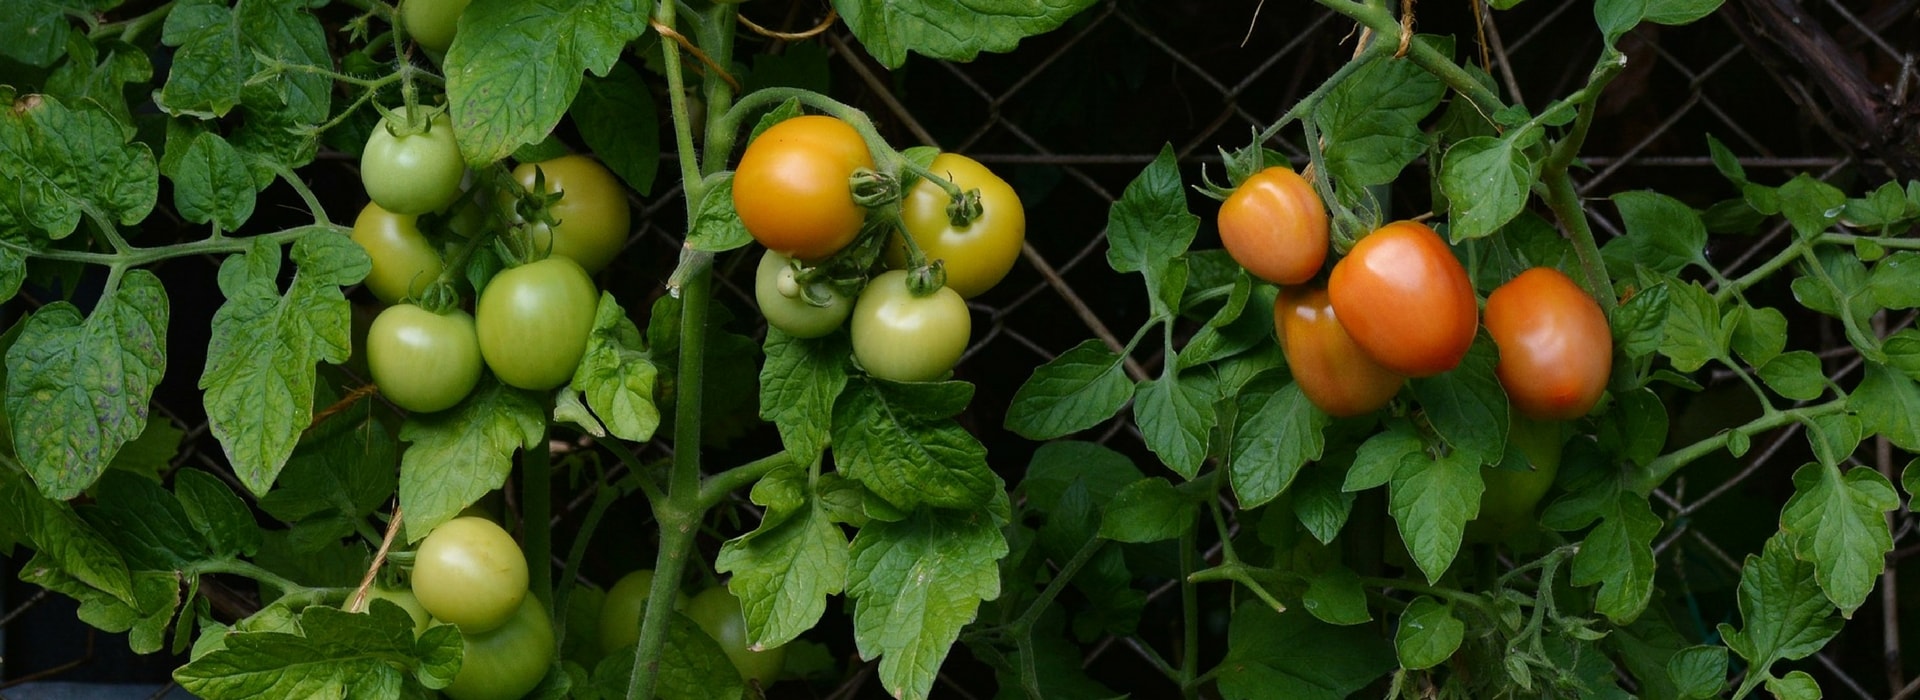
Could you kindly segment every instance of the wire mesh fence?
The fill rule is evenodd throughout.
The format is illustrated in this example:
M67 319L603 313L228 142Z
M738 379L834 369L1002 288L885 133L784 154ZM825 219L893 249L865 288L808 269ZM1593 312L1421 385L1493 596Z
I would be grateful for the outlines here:
M1353 55L1354 25L1312 2L1195 1L1100 3L1054 33L1029 39L1015 51L960 64L914 58L894 72L874 64L841 25L808 42L828 53L833 94L868 110L896 145L928 145L965 153L1005 173L1027 202L1029 221L1024 261L1002 285L973 302L975 337L958 375L979 385L968 424L989 447L989 460L1008 482L1016 482L1033 447L1000 429L1005 405L1032 369L1090 336L1118 348L1145 319L1138 283L1107 268L1103 233L1108 206L1163 146L1170 147L1189 186L1206 174L1223 180L1217 149L1243 146ZM1895 167L1868 147L1871 138L1841 116L1819 75L1760 39L1737 0L1715 15L1681 29L1645 25L1621 42L1630 66L1605 94L1576 181L1602 239L1624 231L1607 195L1651 187L1698 206L1734 195L1707 155L1708 133L1725 142L1756 181L1777 183L1804 171L1856 193L1889 178ZM1704 642L1736 614L1732 594L1742 559L1774 528L1743 527L1773 518L1791 491L1790 473L1807 458L1796 426L1757 440L1750 454L1691 467L1656 494L1655 509L1665 522L1656 546L1663 592L1693 617L1680 627ZM1588 3L1536 0L1500 13L1472 0L1418 5L1418 29L1454 37L1454 54L1484 67L1508 99L1536 110L1581 85L1601 43ZM1901 606L1903 584L1920 583L1914 518L1903 509L1894 513L1895 550L1877 593L1827 649L1805 665L1832 697L1887 698L1914 695L1902 642L1915 606ZM1835 57L1915 117L1906 95L1920 96L1913 60L1920 51L1920 3L1913 0L1805 0L1796 8L1832 41ZM615 287L631 310L658 296L679 248L686 215L677 191L662 186L636 210L636 234ZM159 411L186 433L177 461L228 474L191 384L198 367L176 366L157 395ZM1790 346L1819 353L1831 378L1844 385L1857 380L1862 363L1830 320L1794 317ZM1668 406L1676 436L1731 426L1740 407L1714 403L1737 379L1716 375L1698 397ZM1787 242L1785 224L1754 236L1715 240L1708 254L1731 274ZM1393 219L1426 212L1430 164L1420 160L1384 200ZM771 28L812 26L827 11L825 2L749 4L748 14ZM722 259L722 299L738 312L752 310L751 261L742 254ZM1139 639L1113 637L1087 648L1087 667L1145 665ZM1137 431L1118 419L1085 434L1127 454L1146 455ZM1853 457L1896 480L1906 460L1881 439ZM1210 224L1214 202L1195 193L1189 202L1203 222L1196 249L1219 246ZM555 519L566 524L599 484L577 482ZM1300 165L1306 159L1297 127L1268 144ZM172 263L181 278L211 279L217 260ZM1127 365L1136 380L1159 371L1160 357L1141 351ZM205 347L192 319L181 319L174 345ZM8 624L46 596L12 598L0 621ZM853 674L843 696L878 694L870 674ZM980 684L949 679L935 691L971 698ZM800 44L771 40L741 52L798 50ZM1877 320L1882 335L1913 323L1910 316ZM16 664L7 671L16 680L43 670ZM748 312L734 329L753 334ZM1170 582L1150 592L1157 599L1175 588Z

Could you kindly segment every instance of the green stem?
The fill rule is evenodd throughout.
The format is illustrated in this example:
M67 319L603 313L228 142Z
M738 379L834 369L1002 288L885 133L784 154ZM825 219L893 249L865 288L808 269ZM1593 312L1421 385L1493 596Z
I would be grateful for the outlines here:
M543 424L539 438L534 446L524 451L523 467L522 510L525 552L529 566L531 592L545 604L553 603L551 551L551 458L547 436L547 426Z
M243 576L279 590L286 596L310 589L253 563L235 559L200 562L189 566L182 572L194 576L210 574L225 574Z
M1609 276L1585 212L1568 171L1564 168L1542 173L1548 187L1548 203L1558 219L1567 227L1568 236L1583 272L1583 286L1603 310L1610 313L1617 303Z
M1419 42L1409 42L1408 55L1417 65L1438 77L1451 88L1471 101L1482 114L1489 117L1507 107L1494 91L1483 85L1464 69L1429 45ZM1388 10L1346 0L1317 0L1321 5L1371 28L1377 35L1376 42L1397 47L1402 31L1399 23Z
M104 33L116 31L120 32L120 39L128 43L136 43L138 37L154 26L163 22L177 4L177 0L169 1L141 15L118 22L102 24L90 31L91 37L96 38Z
M1308 112L1316 108L1330 90L1343 82L1354 73L1382 55L1387 54L1386 44L1376 41L1364 49L1361 54L1344 64L1312 91L1298 101L1288 111L1258 134L1255 140L1256 144L1263 143L1275 137L1282 128L1293 121L1304 119Z
M657 507L665 502L665 495L651 476L646 466L630 448L619 440L607 440L597 444L608 448L625 465L634 476L635 481L651 503Z
M1409 580L1364 576L1360 578L1363 586L1394 589L1433 596L1451 601L1468 605L1490 615L1492 611L1490 604L1480 595L1443 587L1433 586Z
M1846 408L1846 398L1838 398L1825 403L1778 411L1763 415L1745 424L1698 441L1692 444L1661 456L1643 467L1634 470L1627 485L1630 490L1643 496L1648 494L1686 464L1724 448L1734 431L1751 435L1781 427L1789 423L1844 412Z
M702 511L710 509L731 493L758 481L762 477L774 470L795 464L791 455L782 451L707 477L699 488L698 504Z
M1189 685L1197 676L1200 626L1197 583L1190 578L1197 570L1198 555L1197 526L1189 526L1180 537L1180 555L1183 628L1182 646L1180 652L1179 681L1182 687L1183 696L1190 699L1198 697L1197 690Z
M283 245L307 235L324 232L346 236L352 231L347 227L331 224L314 224L246 238L211 238L192 242L145 248L131 247L124 253L97 253L85 251L57 250L40 250L0 237L0 247L15 251L28 257L113 267L141 267L164 260L181 257L244 252L250 249L256 240L266 240L277 245Z
M307 206L316 223L329 223L330 219L319 199L298 174L284 164L274 160L263 159L278 177L288 184L300 197Z
M621 491L614 482L608 482L603 472L599 477L599 484L594 499L572 541L564 571L569 573L579 571L593 536L608 509L619 499ZM564 649L565 637L570 631L566 622L570 596L576 587L576 576L563 576L555 594L554 605L554 618L559 627L558 642Z
M731 56L733 48L737 8L733 3L713 3L710 15L699 20L695 27L698 47L714 56ZM734 143L733 132L717 133L718 125L714 120L708 120L703 167L704 172L715 172L725 167ZM711 111L731 103L734 98L732 86L719 76L709 75L703 82L703 98Z
M1748 273L1721 286L1715 293L1715 300L1717 304L1726 302L1748 288L1769 277L1781 268L1800 258L1801 253L1816 242L1828 240L1826 235L1816 239L1797 239L1772 257ZM1920 246L1920 239L1913 242ZM1834 237L1842 234L1827 234Z

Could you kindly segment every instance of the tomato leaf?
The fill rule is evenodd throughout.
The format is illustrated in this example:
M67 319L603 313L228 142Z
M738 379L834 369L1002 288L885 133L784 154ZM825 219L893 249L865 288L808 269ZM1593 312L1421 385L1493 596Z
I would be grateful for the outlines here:
M1215 422L1214 407L1209 397L1190 383L1184 383L1170 365L1161 378L1141 383L1135 393L1134 410L1135 423L1141 430L1148 448L1177 473L1190 480L1197 474L1207 455L1207 437Z
M199 132L194 136L190 130L170 130L167 153L160 163L161 172L172 180L175 207L183 218L199 225L214 221L222 231L235 231L252 215L255 205L256 184L244 158L223 138L211 132ZM177 144L173 138L176 133L187 141Z
M546 421L541 404L532 394L499 383L488 376L462 402L451 409L431 414L412 414L402 426L399 438L411 444L401 455L398 496L405 515L409 542L418 540L505 481L513 465L512 457L517 448L531 448L544 438Z
M1096 0L1045 0L1041 2L971 2L964 0L831 0L834 7L868 53L887 68L898 69L904 64L908 50L935 59L964 62L975 60L980 52L1004 52L1012 50L1024 38L1050 32L1093 4Z
M1769 307L1737 306L1729 315L1730 323L1737 317L1731 340L1731 346L1735 353L1755 367L1763 367L1785 350L1787 335L1787 319L1780 310Z
M1107 261L1116 272L1145 272L1149 278L1149 289L1155 288L1152 280L1165 276L1166 268L1187 250L1198 230L1199 219L1188 211L1184 188L1171 144L1164 145L1158 156L1125 189L1122 197L1109 209Z
M1644 465L1657 458L1667 442L1669 421L1665 406L1655 392L1647 387L1615 393L1615 406L1609 409L1599 425L1602 443L1636 465Z
M157 277L145 270L133 270L120 279L117 288L101 300L84 322L77 307L63 301L46 305L30 317L6 354L6 405L14 449L22 465L49 498L64 500L75 496L101 476L122 446L141 435L147 423L148 402L166 367L167 296Z
M1521 212L1528 197L1533 163L1511 138L1471 137L1452 146L1443 157L1439 179L1441 188L1451 206L1448 236L1454 243L1490 235Z
M997 562L1009 552L1002 528L1010 518L1010 503L1001 490L983 507L963 511L922 510L899 522L872 522L854 538L847 591L854 604L855 641L862 660L881 658L879 676L886 689L897 698L923 700L928 697L938 670L962 628L974 620L981 601L997 599L1001 591Z
M670 616L660 659L656 695L662 700L702 700L742 697L746 691L743 679L718 643L686 616L676 612ZM595 668L592 676L593 686L599 688L602 698L626 698L634 664L634 655L628 647L616 653L609 653Z
M1876 362L1868 361L1865 367L1865 377L1847 398L1847 408L1858 415L1867 433L1882 435L1904 450L1913 451L1920 450L1920 387L1910 378Z
M1361 580L1356 573L1344 566L1335 565L1324 573L1310 577L1308 588L1302 596L1302 606L1318 620L1336 625L1357 625L1373 620L1367 604L1366 591Z
M211 428L243 485L256 496L268 492L311 419L316 363L344 363L350 355L350 308L340 288L364 278L371 267L365 251L342 234L318 228L295 242L290 256L299 267L285 296L279 294L280 249L264 239L258 239L248 252L228 257L221 266L218 283L227 300L214 315L207 365L199 381Z
M65 502L47 499L15 472L0 469L0 524L13 531L10 536L21 538L35 550L34 560L40 568L29 567L22 570L22 579L29 572L43 568L103 593L122 604L131 604L134 600L134 589L130 572L122 554L99 532Z
M105 8L99 0L17 0L0 4L0 36L9 36L9 41L0 44L0 54L31 66L46 67L53 64L67 52L71 33L70 14Z
M1744 696L1765 677L1770 676L1770 668L1775 661L1802 659L1815 653L1840 631L1841 621L1833 615L1834 609L1816 582L1816 565L1796 559L1792 554L1787 535L1777 535L1768 539L1761 555L1747 555L1741 570L1737 601L1743 627L1736 629L1729 623L1720 623L1717 629L1731 650L1749 662L1750 669L1736 696Z
M1728 648L1721 646L1698 645L1684 649L1673 655L1666 668L1667 673L1682 698L1706 698L1719 697L1724 693L1728 668Z
M1794 473L1795 492L1782 511L1781 526L1796 557L1813 565L1816 579L1829 600L1848 618L1864 602L1885 567L1885 556L1894 546L1884 514L1900 507L1900 498L1887 478L1871 468L1858 467L1843 473L1837 466L1809 463Z
M760 373L760 416L776 424L785 448L798 464L812 464L826 449L835 401L848 384L845 360L851 351L845 335L834 334L818 339L797 339L769 327L765 344L766 359Z
M1306 469L1296 480L1293 489L1293 510L1302 525L1322 544L1330 544L1343 528L1352 510L1355 495L1342 490L1342 483L1354 459L1354 453L1344 449L1339 455L1325 457Z
M321 538L338 540L353 531L352 521L366 517L389 504L395 490L398 459L397 444L385 424L374 416L372 401L361 401L316 426L296 447L280 477L277 487L258 500L262 510L287 523L326 522L330 517L336 526ZM316 405L331 404L334 400L325 390L316 392Z
M602 292L585 352L569 385L585 396L587 403L612 435L623 440L643 442L652 438L662 419L653 399L657 370L642 347L643 340L640 332L609 292Z
M1632 191L1615 194L1612 199L1620 211L1627 234L1607 242L1601 251L1609 272L1615 278L1630 278L1636 265L1662 273L1676 274L1688 265L1708 266L1704 253L1707 231L1697 212L1677 199L1651 191Z
M1661 283L1641 290L1614 308L1610 325L1613 331L1615 345L1629 358L1640 358L1658 350L1664 337L1670 303L1667 283Z
M297 631L235 632L225 635L222 648L205 653L174 672L173 679L197 697L213 700L243 700L260 697L338 697L399 698L405 685L419 694L421 681L431 678L443 685L464 652L459 632L451 626L435 626L415 640L412 618L397 605L380 604L359 615L328 607L309 607L299 615Z
M1424 153L1429 140L1418 124L1437 106L1447 90L1439 78L1409 60L1383 58L1369 63L1329 90L1313 115L1326 144L1323 149L1326 172L1344 187L1363 187L1393 182L1405 166ZM1452 38L1418 34L1413 40L1438 50L1443 55L1453 55Z
M1797 234L1803 238L1810 238L1825 232L1837 222L1846 202L1845 194L1839 189L1820 181L1805 173L1801 173L1780 187L1781 211Z
M1672 360L1675 369L1682 372L1691 372L1699 369L1711 360L1726 357L1733 325L1722 314L1712 295L1696 282L1681 284L1670 282L1665 285L1669 292L1670 304L1665 327L1665 336L1659 348L1660 353Z
M1485 335L1476 337L1468 353L1455 369L1431 377L1413 380L1411 384L1414 393L1436 432L1452 447L1480 465L1498 463L1504 454L1509 408L1506 395L1495 374L1499 351Z
M1233 611L1229 625L1228 650L1218 673L1221 695L1230 700L1262 700L1284 698L1295 700L1338 700L1356 694L1395 666L1394 652L1377 632L1357 627L1337 627L1318 621L1301 611L1277 613L1257 600L1246 601Z
M193 531L199 532L214 557L253 556L260 548L262 533L250 509L225 483L211 473L196 469L182 469L175 473L174 484L176 496Z
M1042 444L1034 453L1018 489L1026 496L1028 508L1045 512L1053 511L1065 491L1075 483L1085 483L1088 496L1098 503L1106 503L1123 488L1143 478L1144 474L1124 455L1096 442L1056 441Z
M20 580L73 598L80 603L77 614L83 622L110 633L126 633L129 648L136 653L147 654L159 651L165 646L165 631L180 603L180 581L173 572L143 571L132 574L130 581L132 594L124 601L78 581L65 572L43 560L43 555L36 555L21 569Z
M626 45L646 31L646 18L651 16L652 0L548 0L530 3L519 0L474 0L461 15L460 29L446 55L447 92L462 154L468 162L476 165L497 162L521 145L538 141L552 132L579 91L585 70L606 77Z
M0 113L0 172L8 173L9 186L0 192L0 220L10 219L40 231L56 241L74 233L84 211L97 212L103 219L125 225L140 223L151 212L157 200L158 170L148 145L130 140L133 132L96 103L84 100L70 107L50 96L30 95L16 102L12 88L0 88L0 103L13 105Z
M774 505L762 502L760 485L753 490L756 502L769 506L767 516L754 531L723 543L715 564L717 572L734 574L727 586L740 600L751 644L769 648L785 644L813 627L824 613L828 597L840 593L846 585L849 543L845 533L832 521L816 497L806 496L799 506L774 517ZM768 474L761 483L771 479L793 481L804 489L806 475L803 469L794 468Z
M999 478L986 465L985 449L976 438L947 416L960 412L971 395L971 386L960 382L901 384L872 380L851 384L834 408L831 435L839 471L895 507L910 510L923 504L941 508L972 509L986 504L998 493Z
M1267 372L1243 389L1239 398L1241 407L1233 427L1227 462L1231 484L1243 507L1256 507L1273 499L1286 490L1306 463L1321 456L1325 441L1323 431L1332 419L1313 405L1299 388L1281 372Z
M1447 660L1459 647L1464 637L1465 623L1453 615L1450 608L1426 596L1420 596L1412 601L1400 618L1395 638L1396 651L1402 667L1412 670L1420 670L1434 667Z
M1759 374L1763 381L1782 396L1793 400L1810 401L1824 394L1828 385L1819 357L1808 351L1800 350L1778 355L1759 369Z
M1817 682L1810 674L1801 670L1795 670L1780 678L1766 677L1765 684L1767 692L1780 700L1820 700L1824 695Z
M1409 553L1430 583L1437 581L1452 563L1463 540L1465 524L1478 513L1483 489L1479 463L1460 452L1435 459L1425 457L1424 453L1403 457L1389 487L1389 508Z
M586 76L580 91L568 111L587 145L601 161L639 194L649 196L657 174L660 157L659 124L651 90L636 70L623 63L615 63L605 77Z
M1015 393L1005 420L1005 428L1033 440L1047 440L1089 428L1115 415L1134 395L1135 385L1125 374L1121 356L1108 349L1104 342L1093 339L1085 341L1036 369Z
M168 14L161 42L179 49L173 56L166 83L154 96L155 104L170 114L207 118L224 116L236 106L244 105L247 118L243 130L256 146L310 144L312 139L299 129L325 120L331 107L332 82L323 71L334 68L326 32L316 15L301 3L242 3L230 9L224 0L186 0ZM269 59L320 71L270 69L264 63ZM287 154L291 149L268 147L259 150ZM308 159L284 159L288 165L301 165Z
M1178 538L1192 527L1197 513L1195 500L1177 490L1164 478L1154 477L1138 481L1123 488L1109 500L1102 501L1103 514L1101 518L1099 533L1101 537L1127 543L1148 543Z

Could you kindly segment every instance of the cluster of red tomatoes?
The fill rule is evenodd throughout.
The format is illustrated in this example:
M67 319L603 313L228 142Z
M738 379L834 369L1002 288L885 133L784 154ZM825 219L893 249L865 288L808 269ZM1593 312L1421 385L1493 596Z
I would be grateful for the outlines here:
M1325 288L1303 286L1318 275L1328 253L1328 213L1308 181L1288 168L1274 166L1247 178L1223 203L1217 219L1227 253L1254 275L1283 286L1274 311L1277 334L1296 383L1313 403L1331 416L1366 414L1387 405L1407 378L1429 377L1452 370L1464 359L1481 324L1481 313L1468 275L1447 244L1429 226L1413 221L1392 222L1364 237L1333 267ZM1604 312L1575 282L1554 268L1538 267L1523 272L1487 296L1484 323L1500 354L1496 372L1517 414L1536 421L1568 420L1587 414L1599 400L1611 373L1612 339Z
M755 296L770 326L796 338L822 338L849 324L855 360L871 375L894 381L929 381L948 374L970 341L971 323L965 301L994 287L1010 271L1024 243L1025 215L1017 195L1006 182L976 161L950 152L937 155L929 169L977 200L978 207L956 217L953 199L938 183L922 178L899 196L898 232L886 232L891 216L875 217L855 199L849 179L875 167L874 158L859 133L847 123L829 116L811 115L792 118L769 127L749 144L733 176L733 204L747 231L767 249L757 269ZM862 282L824 279L822 267L879 222L888 238L884 259L889 269ZM937 262L944 273L944 286L915 288L909 273L909 242L930 262Z
M363 285L388 306L369 329L367 357L373 380L384 396L407 411L434 412L455 406L477 385L483 364L507 385L541 392L569 382L586 349L600 295L590 275L606 266L625 244L631 216L622 187L608 170L592 159L575 154L515 167L513 177L523 189L546 198L545 215L537 221L525 221L510 197L484 202L461 189L467 170L454 140L453 127L444 113L411 125L404 107L371 135L361 161L363 183L372 200L358 216L351 235L370 255L373 267ZM498 272L480 289L471 315L456 306L436 312L415 304L445 272L442 248L421 231L421 215L441 214L447 222L444 246L456 250L483 227L498 224L519 227L535 261Z

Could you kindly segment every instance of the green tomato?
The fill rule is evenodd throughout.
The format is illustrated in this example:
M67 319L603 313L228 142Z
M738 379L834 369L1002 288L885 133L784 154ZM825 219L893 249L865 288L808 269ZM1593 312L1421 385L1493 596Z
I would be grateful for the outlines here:
M524 553L508 533L493 521L471 517L457 517L439 526L424 539L416 552L411 579L412 590L426 610L436 619L458 626L464 634L479 634L497 628L514 616L527 592L528 570Z
M944 376L956 365L970 340L971 320L964 300L950 288L943 287L927 297L916 297L909 291L907 271L892 270L875 277L861 293L855 305L851 322L852 345L856 359L872 376L899 382L930 381Z
M746 624L739 600L723 586L708 589L695 596L686 606L685 614L720 645L743 678L765 687L777 680L784 664L785 654L784 646L755 651L749 648Z
M548 213L557 222L551 226L543 224L534 227L533 244L536 250L571 258L590 273L598 273L614 259L625 245L630 227L630 211L624 189L612 173L595 160L577 153L537 163L523 163L514 169L513 176L527 190L534 189L537 174L543 177L544 193L561 192L562 198L550 205Z
M378 585L368 588L368 603L370 611L373 601L383 600L397 605L414 620L414 634L417 639L430 625L430 615L411 590L404 588L388 588Z
M462 664L451 684L440 691L452 700L515 700L524 696L539 684L548 672L555 654L555 637L551 620L536 598L528 595L516 607L513 616L498 628L479 634L462 633L464 645Z
M762 257L756 273L755 296L761 312L771 326L790 336L801 338L815 338L828 335L842 326L853 309L853 302L828 283L815 283L811 292L825 299L825 305L816 305L806 298L809 290L800 288L790 257L769 249Z
M399 9L407 32L417 43L433 52L443 54L447 51L456 34L457 21L471 0L402 0Z
M505 384L538 392L553 389L571 380L586 349L600 296L588 274L568 257L553 257L497 273L482 291L475 312L480 350L487 365Z
M420 231L416 215L395 214L370 201L357 217L350 238L365 250L371 261L371 269L363 284L377 299L390 304L417 297L442 274L443 266L439 253Z
M443 410L457 404L470 393L480 378L482 361L473 318L463 311L455 309L441 316L410 304L398 304L381 312L369 329L367 347L369 371L381 394L403 409L425 413Z
M639 636L641 619L645 611L654 579L654 572L649 569L640 569L623 576L607 593L599 618L599 641L603 653L610 653L618 649L635 644ZM675 609L685 607L686 598L676 590L674 604Z
M373 129L361 157L361 175L365 189L371 198L384 209L399 214L418 215L442 209L458 197L466 166L458 147L449 117L444 112L427 121L427 131L405 136L396 135L395 130L402 128L409 110L402 106L392 112L399 121L387 120Z
M1563 425L1559 422L1536 422L1523 417L1516 411L1511 414L1509 439L1526 459L1528 470L1520 471L1489 466L1482 469L1484 487L1479 514L1467 523L1465 539L1469 542L1504 542L1537 529L1536 507L1554 483L1561 460Z

